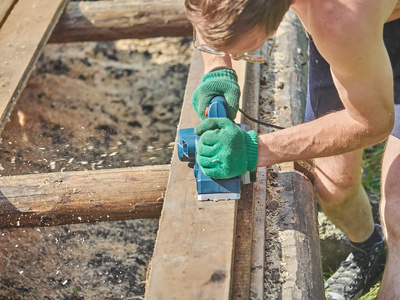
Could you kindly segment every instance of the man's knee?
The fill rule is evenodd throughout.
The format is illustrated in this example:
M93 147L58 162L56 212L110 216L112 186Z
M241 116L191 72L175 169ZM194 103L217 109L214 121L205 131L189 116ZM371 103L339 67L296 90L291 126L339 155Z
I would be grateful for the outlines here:
M332 178L328 181L326 180L322 180L316 176L315 185L317 192L318 198L320 202L323 206L340 206L353 199L359 193L362 188L361 183L361 178L358 176L343 176L342 178L334 180Z
M315 171L315 185L319 199L322 205L326 204L331 206L340 205L350 200L359 193L361 186L361 165L362 149L348 153L330 157L315 159L316 166Z

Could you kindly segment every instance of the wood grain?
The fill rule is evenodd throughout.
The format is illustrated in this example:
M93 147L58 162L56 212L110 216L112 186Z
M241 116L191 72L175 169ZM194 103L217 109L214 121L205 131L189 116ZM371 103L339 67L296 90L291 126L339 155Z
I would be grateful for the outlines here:
M267 187L266 176L266 167L258 167L256 173L256 181L253 186L252 217L251 227L252 225L251 246L249 296L250 299L264 299L264 271L265 249L265 228L266 206L266 191ZM243 109L250 115L258 118L260 109L259 105L260 95L260 84L261 68L260 64L248 63L246 67L245 79L246 83L244 87L243 94L245 99ZM259 133L259 124L248 120L242 115L241 123L246 124L253 130ZM260 49L253 54L258 55L262 54Z
M283 172L278 175L277 181L283 189L282 196L284 209L280 211L280 215L278 225L280 229L279 234L282 245L281 246L282 263L286 271L284 282L282 284L282 299L324 299L324 284L322 274L320 248L318 232L317 207L314 194L314 187L307 177L296 171L291 172Z
M231 286L237 200L221 201L198 201L193 171L187 164L179 161L176 151L174 151L170 176L163 208L154 254L148 276L146 294L146 299L229 299ZM192 108L190 101L192 93L200 82L203 75L203 68L200 54L195 50L190 71L182 111L179 128L195 127L200 121Z
M2 0L0 3L0 28L2 27L13 7L17 1L18 0Z
M0 93L0 134L16 102L32 71L41 51L64 8L67 0L19 0L14 7L0 31Z
M233 274L232 292L231 299L262 299L263 295L263 280L264 276L263 269L265 252L264 247L265 241L264 237L265 231L265 193L266 187L265 180L265 176L258 176L255 183L244 186L238 206L236 230L235 249L235 256ZM246 63L243 61L233 61L233 67L238 75L238 81L242 91L241 102L240 106L244 111L253 116L258 116L259 108L260 74L260 64ZM235 121L241 124L246 124L250 130L254 130L258 133L258 124L250 121L239 113ZM257 50L255 55L259 55L261 50ZM262 198L262 191L264 191L264 198ZM254 286L253 282L258 285Z
M0 227L22 227L59 225L73 223L79 223L120 220L143 218L156 218L160 215L169 172L169 165L153 166L117 169L86 171L67 172L0 177Z
M49 42L66 42L89 41L108 41L132 38L143 38L163 36L192 36L192 26L186 17L186 13L183 0L175 1L144 1L130 0L128 1L70 2L67 7L52 35Z
M267 206L272 215L276 214L277 221L274 225L276 232L267 232L267 235L274 234L278 237L275 256L281 257L280 266L280 272L276 273L278 278L274 278L280 290L280 299L324 299L324 287L322 273L320 247L318 232L317 207L313 184L309 175L311 170L303 166L302 170L306 174L300 173L299 163L289 162L277 165L280 171L275 174L274 183L268 189ZM278 83L285 83L281 88L275 89L274 98L276 124L285 127L289 127L302 123L304 119L305 104L307 89L307 53L308 41L303 27L300 21L293 11L289 10L279 27L276 34L276 54L272 59L273 66L279 70L274 79Z

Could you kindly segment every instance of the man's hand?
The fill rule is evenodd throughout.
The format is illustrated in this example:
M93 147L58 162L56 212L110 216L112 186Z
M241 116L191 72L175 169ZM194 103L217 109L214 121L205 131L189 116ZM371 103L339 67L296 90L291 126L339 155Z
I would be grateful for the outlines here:
M227 106L228 118L232 120L236 117L237 110L239 105L240 89L237 82L237 76L234 70L226 68L212 71L204 76L201 83L194 92L192 98L192 104L194 109L202 121L206 119L205 113L206 109L213 98L217 96L222 96L225 98Z
M196 160L200 166L205 175L215 179L225 179L244 174L248 171L253 171L256 169L258 153L258 141L256 132L252 131L246 132L227 118L210 118L205 120L195 128L195 134L202 136L196 146L197 153Z

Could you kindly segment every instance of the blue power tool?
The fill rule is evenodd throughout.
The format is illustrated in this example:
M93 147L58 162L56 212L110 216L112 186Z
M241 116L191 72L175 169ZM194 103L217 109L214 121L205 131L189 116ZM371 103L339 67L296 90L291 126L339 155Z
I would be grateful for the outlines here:
M181 161L189 161L189 166L193 166L198 195L198 200L204 201L207 200L217 200L240 199L241 183L246 183L250 182L249 171L247 174L228 179L213 179L205 175L195 160L196 154L196 144L200 137L194 134L194 128L187 128L185 129L180 129L178 133L177 147L178 151L178 156ZM227 116L224 97L218 96L213 98L208 108L208 118L226 118ZM247 125L239 125L243 130L248 131Z

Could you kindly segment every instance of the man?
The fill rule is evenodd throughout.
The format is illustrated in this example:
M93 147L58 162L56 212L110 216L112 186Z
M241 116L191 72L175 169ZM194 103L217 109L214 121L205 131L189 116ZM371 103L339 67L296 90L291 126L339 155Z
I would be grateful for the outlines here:
M368 290L381 276L386 258L381 227L374 224L367 195L361 185L360 165L363 148L388 139L382 166L382 185L381 216L384 235L389 251L379 295L381 299L400 299L400 186L400 130L400 6L396 0L250 0L186 0L187 13L196 30L196 47L202 51L205 74L192 99L193 107L203 121L196 129L196 133L201 136L197 146L197 160L205 174L215 178L227 178L253 170L258 166L266 166L287 161L316 159L315 182L319 202L325 213L348 237L353 247L352 253L333 276L326 283L326 292L330 299L356 299ZM277 28L284 15L290 7L296 12L310 36L310 63L308 100L306 115L306 123L272 133L257 136L255 132L243 133L227 119L205 119L205 109L214 95L223 95L226 99L229 119L233 119L237 112L239 92L236 74L231 68L231 59L243 59L261 63L264 59L246 54L259 48Z

